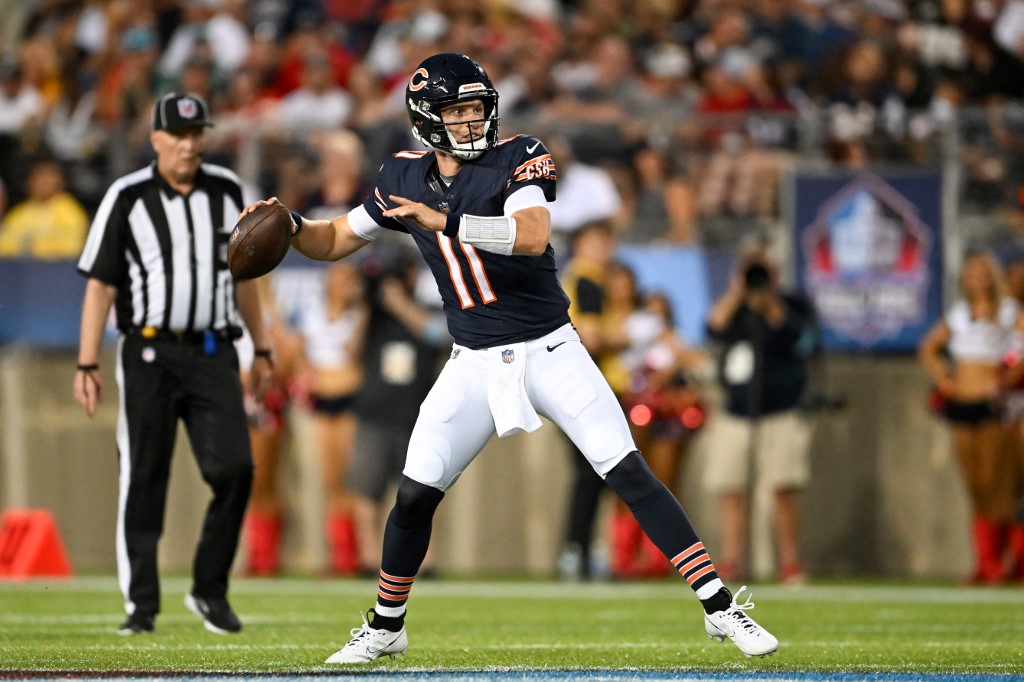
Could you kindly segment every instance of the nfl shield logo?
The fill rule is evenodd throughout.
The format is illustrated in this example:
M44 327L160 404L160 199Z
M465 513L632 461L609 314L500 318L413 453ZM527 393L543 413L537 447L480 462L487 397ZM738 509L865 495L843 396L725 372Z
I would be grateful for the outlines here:
M510 349L504 349L501 354L503 362L507 364L514 362L514 351Z
M189 98L185 98L178 100L177 105L178 112L181 117L185 119L191 119L196 117L198 109L196 101Z

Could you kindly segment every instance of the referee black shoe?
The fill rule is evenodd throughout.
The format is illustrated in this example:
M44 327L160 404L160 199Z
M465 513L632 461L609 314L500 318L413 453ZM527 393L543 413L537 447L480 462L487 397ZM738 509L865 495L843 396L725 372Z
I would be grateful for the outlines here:
M118 628L116 632L122 636L130 636L140 634L153 633L155 629L155 618L153 614L138 612L129 615L129 616Z
M225 598L203 598L190 593L185 596L185 607L204 620L204 626L208 631L219 634L232 634L241 631L243 626Z

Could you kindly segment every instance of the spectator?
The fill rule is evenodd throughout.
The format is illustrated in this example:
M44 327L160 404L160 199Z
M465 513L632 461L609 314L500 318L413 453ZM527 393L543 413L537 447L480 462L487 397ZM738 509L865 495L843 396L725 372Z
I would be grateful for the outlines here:
M48 157L36 161L31 168L26 182L28 198L13 206L0 224L0 257L32 257L46 259L69 258L77 256L81 251L89 223L89 219L82 205L65 190L64 174L59 162Z
M748 133L747 126L753 112L779 107L776 101L761 102L754 94L752 85L763 84L763 67L747 49L732 47L720 52L717 60L703 69L702 80L705 90L697 106L698 111L706 115L707 129L703 131L703 142L712 149L697 190L701 215L713 217L725 214L747 218L756 212L761 213L765 204L771 204L762 197L765 189L774 187L774 183L768 182L773 176L775 168L770 157L759 148L758 141Z
M633 426L639 448L652 471L669 490L677 490L682 464L692 437L704 423L705 411L703 396L695 377L705 363L705 355L700 351L688 346L675 327L671 303L665 294L657 292L645 296L642 313L659 322L660 331L632 361L629 389L625 396L627 413ZM639 574L662 575L667 569L652 543L644 536Z
M284 197L288 197L289 205L302 206L317 186L316 165L316 156L314 151L302 141L284 143L278 140L273 140L265 148L263 156L265 170L271 167L273 175L267 178L267 183L275 187L275 195L285 201Z
M689 346L677 330L670 299L664 292L655 292L645 297L643 309L660 323L660 332L640 359L639 368L634 371L630 386L630 404L647 408L631 416L635 425L647 427L640 437L644 458L654 475L672 490L678 485L681 466L691 438L705 420L705 402L697 379L708 359L705 353L696 348Z
M24 80L22 67L16 58L11 55L0 56L0 135L6 136L19 134L28 127L43 122L46 111L46 103L39 91L30 83Z
M360 572L373 576L380 563L381 534L384 524L382 505L387 491L399 482L405 462L406 451L419 410L438 373L443 349L450 348L452 340L446 328L443 312L418 302L414 295L418 272L416 261L397 245L392 252L382 249L363 263L362 270L367 282L369 313L361 362L364 372L363 384L354 405L357 421L354 452L346 481L351 492L359 542ZM433 552L428 550L424 570L432 570Z
M604 276L614 254L614 237L610 224L600 221L584 224L572 236L572 250L570 258L562 270L561 283L570 300L569 315L582 343L596 363L605 348L602 316L605 307ZM594 529L601 495L606 488L605 484L570 438L564 436L574 470L567 512L565 539L558 562L558 571L561 578L568 581L586 580L593 576L595 560L592 550Z
M920 344L919 358L943 400L942 413L951 426L955 447L970 499L973 513L972 531L977 566L971 581L980 584L999 584L1007 577L1003 563L1008 530L1014 517L1015 505L1016 438L1010 439L1003 425L1003 411L997 396L1024 376L1024 363L1018 363L1011 372L1004 371L1003 360L1018 335L1024 334L1024 320L1016 303L1008 293L1002 269L992 255L975 251L965 257L960 276L959 298L942 319L935 324Z
M60 75L60 58L57 51L57 47L51 36L43 34L37 34L25 40L21 45L19 51L23 82L35 89L41 96L44 103L44 108L47 112L60 95L61 90Z
M283 51L279 39L279 28L266 22L256 25L249 53L242 67L252 72L255 80L255 84L259 94L259 98L274 101L278 100L286 94L285 87L281 80L281 66L283 58Z
M647 114L650 98L635 68L633 55L627 42L617 35L610 33L600 37L574 74L555 78L561 92L545 107L542 120L552 127L570 120L573 125L573 139L581 143L594 158L613 158L625 155L641 133L630 122Z
M631 197L630 226L623 234L624 240L638 242L666 241L675 244L694 244L697 240L698 201L694 189L679 173L675 172L667 155L663 151L644 145L633 154L634 193Z
M356 134L347 130L339 130L324 135L320 141L319 188L302 203L306 208L304 212L314 218L326 218L346 212L359 203L369 191L362 179L362 171L364 167L364 154L362 142Z
M392 115L387 102L388 92L382 79L373 72L364 61L353 66L349 79L349 92L352 97L352 112L348 124L361 138L365 147L364 171L371 174L379 167L379 163L395 149L404 146L407 133L404 118Z
M810 302L800 295L782 290L777 265L764 246L745 249L727 291L715 302L707 318L709 336L720 345L719 380L725 392L725 403L709 424L709 451L713 453L705 468L704 487L719 495L723 565L727 575L737 576L743 572L749 522L749 491L762 482L773 491L774 528L781 582L798 584L806 579L800 554L799 494L810 478L809 448L812 426L798 409L809 377L812 355L818 343L816 315ZM756 476L752 486L749 474L752 467Z
M111 56L100 73L97 88L97 116L103 123L108 125L133 122L143 117L148 110L157 91L157 65L159 53L156 31L151 18L145 17L137 23L131 26L113 40L116 47L110 48Z
M612 389L627 412L631 431L645 460L648 454L641 444L643 440L641 432L650 422L650 418L639 418L636 411L629 409L633 400L634 378L641 371L645 359L665 333L664 319L643 307L634 272L622 263L612 263L605 270L603 281L606 303L602 315L603 339L606 351L602 356L599 364ZM646 535L627 507L617 502L611 523L611 568L613 576L620 579L627 579L650 575L661 575L665 573L664 561L659 558L661 554ZM662 480L671 492L672 487Z
M325 273L322 298L310 303L304 311L297 326L304 342L304 351L313 394L312 405L321 478L326 492L326 508L324 526L330 552L329 569L337 575L353 575L359 570L358 543L350 493L345 480L350 461L352 444L356 425L354 403L363 379L363 370L359 360L362 353L367 313L364 286L360 273L350 263L333 264Z
M1007 408L1008 416L1013 419L1017 427L1016 437L1020 439L1013 447L1017 454L1015 479L1016 483L1015 497L1016 507L1014 518L1011 523L1008 542L1013 563L1011 576L1019 582L1024 583L1024 379L1016 383L1007 395ZM1019 307L1024 306L1024 261L1019 259L1010 263L1007 269L1007 284L1010 295L1016 300ZM1004 361L1011 369L1024 359L1024 353L1016 349ZM1017 343L1021 343L1024 339L1017 339Z
M600 167L582 163L576 159L572 145L567 139L555 137L550 140L551 155L559 169L559 192L556 200L548 205L551 216L553 245L556 249L560 246L565 247L571 235L586 223L617 219L622 206L620 194L610 174Z
M210 134L210 145L216 148L229 150L240 158L255 162L242 176L253 177L258 173L257 147L253 143L253 137L263 133L273 134L273 130L266 122L274 118L275 100L262 96L258 87L257 75L252 69L244 67L232 75L226 95L224 108L217 120L217 124Z
M186 0L182 3L183 19L169 39L158 69L164 77L171 79L180 77L191 59L198 54L208 57L219 74L229 74L241 66L248 55L251 33L244 22L245 0Z
M62 72L63 93L49 113L43 131L46 144L67 169L74 195L88 204L89 210L96 210L105 189L104 129L97 125L97 94L82 82L83 76L71 65L65 65Z
M663 42L643 50L643 84L648 105L645 109L644 118L649 129L648 138L654 145L667 144L677 127L688 118L693 111L700 97L700 90L693 76L692 58L684 48L672 42Z
M282 454L287 438L291 382L300 365L302 353L301 338L280 319L272 286L272 278L268 276L257 280L263 305L264 324L273 358L273 379L261 403L249 388L245 393L245 404L254 464L251 494L243 525L245 544L245 569L250 575L269 576L278 574L281 567L281 540L285 517L285 505L282 499L279 481ZM250 336L247 332L237 343L243 387L249 387L254 348Z
M306 77L304 73L308 68L307 62L310 55L321 56L325 61L326 80L330 87L344 90L348 87L350 72L356 61L355 57L347 51L342 42L336 36L331 24L327 23L320 9L307 8L297 11L295 18L294 28L285 38L282 50L280 67L277 77L281 93L285 95L305 86Z
M186 61L178 79L167 86L176 89L197 92L210 100L221 104L226 88L221 76L216 70L215 63L212 58L200 50Z
M276 117L279 123L300 131L307 128L333 129L345 125L352 111L352 98L348 93L333 82L331 66L326 54L312 50L304 56L301 87L291 92L282 99L276 113Z

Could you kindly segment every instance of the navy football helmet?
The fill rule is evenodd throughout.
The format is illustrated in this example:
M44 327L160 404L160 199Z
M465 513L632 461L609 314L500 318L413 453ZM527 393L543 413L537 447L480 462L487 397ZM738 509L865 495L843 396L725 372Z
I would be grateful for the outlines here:
M426 146L464 160L474 160L496 145L498 137L498 94L486 72L477 62L462 54L445 53L432 56L422 62L411 77L406 90L406 102L414 136ZM482 99L484 111L484 128L482 138L459 144L451 135L441 118L441 110L458 102L473 99Z

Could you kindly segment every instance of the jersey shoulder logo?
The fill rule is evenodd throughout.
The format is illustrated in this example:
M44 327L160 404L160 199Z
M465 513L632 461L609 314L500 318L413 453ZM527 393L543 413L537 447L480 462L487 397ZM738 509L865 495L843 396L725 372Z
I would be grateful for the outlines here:
M543 179L547 179L556 180L557 174L555 164L550 154L545 154L528 160L515 169L512 180L514 182L528 182L532 180Z
M536 150L540 143L539 140L532 145L526 148L526 153L531 154Z

